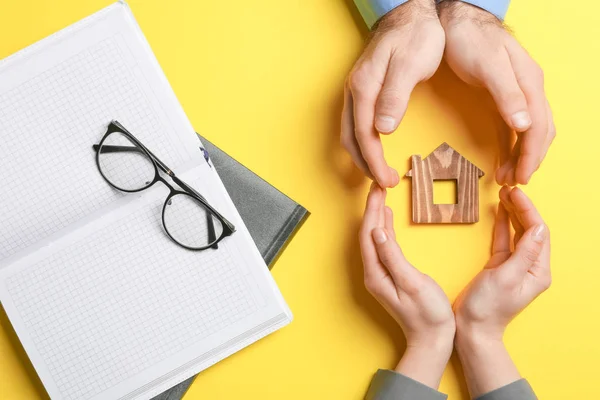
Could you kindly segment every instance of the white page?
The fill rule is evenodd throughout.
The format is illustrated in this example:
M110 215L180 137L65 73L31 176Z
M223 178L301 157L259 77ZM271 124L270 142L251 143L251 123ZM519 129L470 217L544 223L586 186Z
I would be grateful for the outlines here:
M7 134L9 146L0 148L0 159L7 162L0 172L0 176L10 183L1 203L0 252L0 300L50 396L54 399L150 398L291 321L291 314L217 175L199 155L195 134L145 42L127 6L120 2L0 63L0 129ZM91 146L100 139L109 120L117 118L154 152L209 200L239 230L219 244L219 249L202 252L185 251L167 238L160 222L160 213L167 191L158 185L139 194L125 195L110 188L97 171ZM21 184L15 175L27 178L34 183Z
M98 173L91 145L100 140L111 120L119 120L173 169L179 171L201 161L197 140L189 124L152 55L144 47L125 5L118 4L104 10L81 24L46 40L43 46L35 46L4 61L0 66L0 130L2 134L0 179L5 183L0 202L0 260L19 252L101 208L118 200L123 195L110 189Z
M252 257L245 262L247 236L237 234L219 244L219 250L196 252L183 250L167 238L160 222L160 211L168 191L158 186L140 195L134 195L129 203L74 231L39 251L31 254L4 268L0 275L0 297L18 335L51 397L69 399L94 398L120 398L188 363L212 364L220 358L207 353L220 346L232 347L248 339L247 332L263 323L265 332L289 322L289 316L277 293L255 264ZM194 187L202 187L209 201L221 202L219 192L201 183L210 173L200 174L197 168L184 175ZM177 383L199 371L198 365L181 372ZM169 385L161 383L158 393ZM233 222L237 225L242 221L236 217Z

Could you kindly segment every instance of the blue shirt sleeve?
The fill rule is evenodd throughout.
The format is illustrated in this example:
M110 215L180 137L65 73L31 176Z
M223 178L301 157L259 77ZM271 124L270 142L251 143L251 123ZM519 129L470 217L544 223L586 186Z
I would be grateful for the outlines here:
M398 6L408 1L409 0L354 0L357 7L369 29L371 29L376 22L384 15Z
M495 15L499 19L503 21L507 11L511 0L461 0L464 2L469 3L485 10Z
M373 26L381 17L400 5L408 1L409 0L354 0L355 3L362 16L369 28L372 28ZM502 21L506 14L510 1L511 0L461 0L465 2L472 4L485 10L493 14ZM441 0L435 0L438 2Z

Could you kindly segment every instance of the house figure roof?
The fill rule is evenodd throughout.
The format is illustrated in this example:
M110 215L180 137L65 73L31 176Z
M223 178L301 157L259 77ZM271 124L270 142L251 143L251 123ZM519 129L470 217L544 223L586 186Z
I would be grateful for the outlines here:
M461 158L464 159L466 163L470 164L476 169L478 177L484 176L484 172L474 164L464 157L449 145L445 141L433 151L426 157L421 161L437 162L441 168L449 168L453 163L453 161L459 162ZM412 167L405 175L412 178ZM431 159L434 158L435 160Z

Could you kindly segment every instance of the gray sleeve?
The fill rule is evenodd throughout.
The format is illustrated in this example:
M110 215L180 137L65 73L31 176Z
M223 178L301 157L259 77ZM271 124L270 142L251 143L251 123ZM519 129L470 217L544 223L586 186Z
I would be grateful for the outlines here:
M529 384L525 379L521 379L512 383L485 394L475 399L476 400L538 400L533 390Z
M446 400L447 396L421 383L403 375L392 371L379 369L375 375L365 396L365 400Z

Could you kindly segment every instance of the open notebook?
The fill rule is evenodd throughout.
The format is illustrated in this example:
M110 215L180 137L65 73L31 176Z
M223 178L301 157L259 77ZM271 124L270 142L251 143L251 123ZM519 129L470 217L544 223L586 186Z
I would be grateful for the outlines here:
M0 301L49 395L54 399L146 399L156 395L290 322L291 314L215 170L210 168L198 149L199 141L126 4L119 2L51 36L0 62L0 130L2 134L0 179L4 182L0 205ZM117 119L236 226L237 232L219 243L219 249L199 252L188 251L174 244L165 234L159 216L168 189L159 185L134 195L113 190L99 175L91 145L99 141L111 119Z

